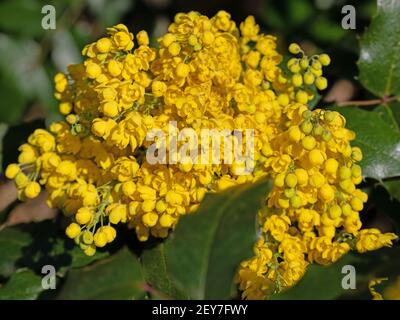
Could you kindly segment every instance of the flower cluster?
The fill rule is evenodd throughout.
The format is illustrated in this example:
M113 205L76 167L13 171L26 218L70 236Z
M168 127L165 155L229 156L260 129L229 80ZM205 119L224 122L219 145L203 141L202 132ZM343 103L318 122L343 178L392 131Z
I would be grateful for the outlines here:
M7 177L16 181L20 199L37 197L43 185L48 193L48 206L60 208L71 221L65 232L89 255L93 255L98 247L103 247L116 238L115 225L122 223L134 229L139 240L144 242L151 236L166 237L182 215L194 212L207 192L215 192L267 176L274 180L274 188L266 198L265 205L259 213L261 235L254 248L255 256L240 265L237 281L245 299L260 298L294 284L302 277L309 263L329 264L353 248L363 252L392 244L395 234L382 234L376 229L361 229L359 214L368 196L356 187L362 180L361 167L356 163L362 159L361 149L349 145L356 135L345 127L345 119L337 112L309 108L317 92L328 87L322 69L330 63L330 58L325 54L308 57L297 44L290 45L289 51L295 55L284 67L274 36L262 34L252 15L237 27L226 11L219 11L212 19L195 12L177 14L167 33L158 40L158 48L150 48L148 34L142 30L134 36L122 23L108 29L107 36L85 47L82 52L85 59L83 63L69 66L67 74L60 73L55 76L55 96L60 101L59 110L66 120L51 124L48 130L37 129L20 148L18 163L9 165L6 172ZM228 130L227 139L235 143L234 130L254 130L253 172L243 175L244 161L235 160L231 163L202 163L168 148L165 156L180 161L164 164L150 164L145 153L154 142L148 139L154 129L161 130L169 142L183 133L186 127L198 133L203 129ZM202 150L210 147L197 141L188 141L191 150ZM247 142L244 138L240 143L245 146Z

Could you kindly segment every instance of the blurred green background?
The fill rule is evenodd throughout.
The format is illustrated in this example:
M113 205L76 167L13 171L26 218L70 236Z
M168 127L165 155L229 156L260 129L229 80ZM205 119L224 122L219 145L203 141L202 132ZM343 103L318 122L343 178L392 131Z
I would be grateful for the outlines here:
M52 79L57 70L64 71L67 65L81 61L80 51L83 46L101 36L107 27L121 22L126 24L134 33L145 28L152 36L153 41L167 30L166 29L176 12L195 10L210 16L222 9L227 10L238 23L250 14L254 15L264 31L278 35L282 51L292 41L298 41L309 51L325 51L334 57L332 66L327 70L327 74L332 83L342 79L353 81L357 71L355 63L358 53L357 34L361 34L375 10L375 1L309 0L250 0L246 1L214 0L190 1L184 0L57 0L1 0L0 5L0 74L0 123L14 124L42 117L50 121L57 117L57 106L53 95ZM357 30L345 30L341 28L341 9L344 5L353 3L357 9ZM57 22L56 30L44 30L41 26L42 15L41 8L48 3L56 8ZM352 93L363 95L352 87Z

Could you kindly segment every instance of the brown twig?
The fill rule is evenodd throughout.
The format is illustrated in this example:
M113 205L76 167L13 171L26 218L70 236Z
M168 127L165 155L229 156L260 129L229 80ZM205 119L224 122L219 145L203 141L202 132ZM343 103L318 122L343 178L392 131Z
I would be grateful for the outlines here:
M379 104L386 103L393 101L400 101L400 96L395 96L391 97L384 97L380 99L364 100L347 101L341 102L337 104L338 107L349 106L361 106L359 107L366 106L370 106Z

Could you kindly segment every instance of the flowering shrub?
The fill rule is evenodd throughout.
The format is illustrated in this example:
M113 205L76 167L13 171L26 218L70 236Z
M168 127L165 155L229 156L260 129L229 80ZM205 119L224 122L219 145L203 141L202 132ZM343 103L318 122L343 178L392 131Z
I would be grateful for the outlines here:
M195 214L205 195L265 179L273 181L272 190L264 195L261 209L257 213L259 235L254 247L254 256L241 262L235 278L243 299L263 299L295 285L303 276L310 264L330 265L352 250L363 253L391 245L397 237L394 233L384 233L374 228L363 228L359 214L368 198L367 194L356 186L364 180L360 163L363 158L362 149L351 144L357 134L346 127L346 118L337 111L315 108L313 102L318 90L325 90L328 84L322 69L331 63L328 54L308 56L295 42L288 47L292 58L285 60L277 50L276 37L262 33L254 18L250 15L237 27L228 13L222 10L212 18L193 12L177 14L167 33L158 39L158 48L151 48L146 30L133 35L123 23L107 29L107 35L83 48L84 63L69 65L67 74L59 73L54 78L59 110L66 120L51 123L48 130L36 129L19 149L18 163L9 164L5 174L16 183L20 200L38 197L42 186L47 191L47 206L60 209L70 222L64 232L90 257L100 248L105 247L117 237L116 225L125 223L142 243L152 238L165 238L174 230L182 216ZM243 150L251 141L236 138L234 131L254 130L253 155L239 161L213 163L210 159L204 163L167 145L165 157L177 161L157 164L148 163L147 152L153 144L161 144L150 134L156 130L163 132L166 142L176 139L187 127L199 134L202 129L229 130L225 137L232 144L240 144ZM179 141L179 146L187 144L190 150L215 149L204 142L188 140ZM244 175L244 169L250 160L253 171Z

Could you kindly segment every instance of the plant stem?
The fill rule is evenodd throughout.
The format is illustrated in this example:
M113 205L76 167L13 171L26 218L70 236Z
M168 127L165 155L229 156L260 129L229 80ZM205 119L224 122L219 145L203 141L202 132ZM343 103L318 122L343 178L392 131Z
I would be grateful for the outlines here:
M400 101L400 96L386 97L385 95L384 97L380 99L364 100L347 101L341 102L337 104L338 107L349 106L370 106L379 104L386 103L393 101Z

